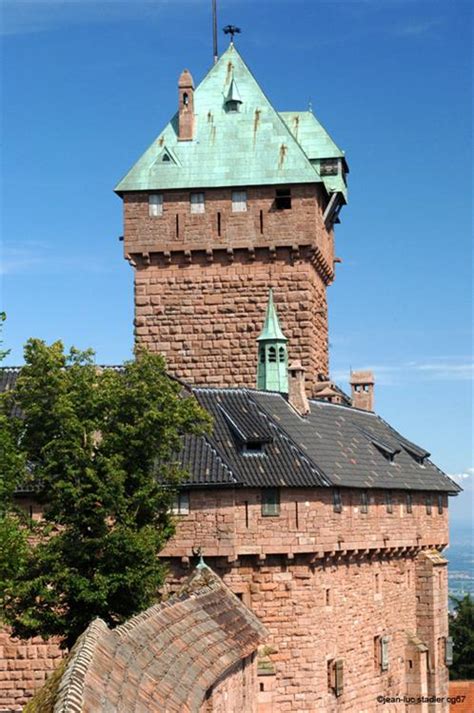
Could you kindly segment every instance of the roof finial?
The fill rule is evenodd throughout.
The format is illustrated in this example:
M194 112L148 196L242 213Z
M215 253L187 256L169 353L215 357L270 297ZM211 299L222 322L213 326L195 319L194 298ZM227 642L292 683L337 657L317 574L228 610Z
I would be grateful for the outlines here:
M242 30L238 27L233 25L228 25L223 28L224 35L225 34L230 34L231 36L231 40L230 44L233 45L234 43L234 35L236 34L240 34Z

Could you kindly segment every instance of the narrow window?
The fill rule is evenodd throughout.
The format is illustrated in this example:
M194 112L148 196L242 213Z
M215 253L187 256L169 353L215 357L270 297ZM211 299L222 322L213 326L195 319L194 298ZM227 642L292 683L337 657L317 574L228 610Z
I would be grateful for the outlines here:
M201 192L197 193L190 193L190 201L191 213L198 214L204 213L205 209L204 193Z
M334 692L337 698L343 694L344 685L343 687L343 660L335 660L335 681Z
M269 357L269 362L275 363L277 360L276 348L272 346L271 346L268 351Z
M179 235L179 216L180 215L176 214L176 236L178 239Z
M362 491L361 494L361 498L360 509L361 513L366 514L368 513L369 503L368 495L367 491Z
M175 515L188 515L190 510L189 499L189 491L183 491L185 490L177 492L174 496L171 512Z
M406 510L407 514L412 514L413 510L413 506L412 495L410 492L406 493Z
M380 594L380 575L379 573L375 573L374 578L375 593L378 594Z
M442 589L443 583L443 574L441 570L438 573L438 586L441 590Z
M336 487L333 491L333 511L337 513L341 513L342 511L342 498L340 490Z
M244 502L245 510L245 526L248 530L249 526L249 505L248 501L246 501Z
M425 499L426 512L427 516L432 514L432 498L431 494L426 494Z
M285 362L285 351L284 347L279 347L279 361L281 362Z
M292 205L291 200L291 189L287 188L282 189L276 189L275 198L275 205L276 209L281 210L291 209Z
M327 606L331 606L331 590L330 588L326 588L325 591L325 605Z
M386 503L386 511L389 515L393 513L393 506L392 491L386 491L385 499Z
M220 238L221 235L221 213L219 212L217 212L217 233Z
M380 639L381 654L380 665L381 670L384 671L388 670L389 666L389 655L388 646L389 642L388 637L385 636Z
M437 500L438 504L438 514L443 514L443 496L442 494L438 494Z
M411 570L409 569L407 569L407 587L410 588L411 588Z
M232 192L232 212L247 212L247 192L244 190L237 190Z
M263 234L263 210L260 210L260 234Z
M149 217L160 217L163 213L163 194L149 194Z
M262 516L279 516L280 512L280 492L278 488L263 488L262 491L261 510Z
M299 505L298 501L295 501L295 521L296 529L299 529Z
M187 92L183 93L183 104L184 106L188 106L189 102L189 97Z

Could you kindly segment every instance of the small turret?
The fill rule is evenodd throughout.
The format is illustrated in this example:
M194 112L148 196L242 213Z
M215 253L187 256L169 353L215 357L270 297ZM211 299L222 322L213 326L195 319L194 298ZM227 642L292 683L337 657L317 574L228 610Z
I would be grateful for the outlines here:
M262 331L257 340L258 348L257 389L288 393L288 362L287 339L282 332L273 299L273 292L270 288L265 321Z
M178 86L179 100L179 112L178 139L182 141L188 141L193 139L194 131L194 84L193 79L189 71L186 68L180 75Z

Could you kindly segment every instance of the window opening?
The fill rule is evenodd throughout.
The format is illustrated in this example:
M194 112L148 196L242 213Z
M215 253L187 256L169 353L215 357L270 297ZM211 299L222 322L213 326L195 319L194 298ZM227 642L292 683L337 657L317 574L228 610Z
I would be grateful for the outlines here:
M361 500L360 509L361 513L366 514L368 513L369 505L369 501L368 494L366 491L362 491L361 494Z
M438 514L443 514L443 496L442 494L438 494Z
M285 351L284 347L280 347L279 350L279 361L281 362L285 362Z
M245 526L248 530L249 526L249 505L248 501L246 501L244 502L245 510Z
M179 235L179 216L180 215L176 214L176 236L178 239Z
M260 234L263 234L263 210L260 210Z
M278 516L280 513L280 492L278 488L263 488L262 491L262 499L261 503L262 509L262 516Z
M217 212L217 232L218 236L221 236L221 213L219 212Z
M163 194L149 194L149 217L157 217L163 214Z
M174 495L173 502L171 510L172 514L177 515L188 515L190 510L189 497L189 491L180 491Z
M189 102L189 97L187 92L183 93L183 104L184 106L188 106Z
M276 351L275 347L271 346L268 351L269 357L269 362L271 362L273 363L277 361L276 352Z
M232 212L247 212L247 190L237 190L232 192Z
M412 514L413 510L413 506L412 495L411 493L407 493L406 496L406 511L408 514Z
M191 213L197 214L205 212L205 206L204 193L201 192L197 193L191 193L190 196Z
M393 514L393 502L392 493L391 491L387 491L385 496L386 506L386 512L389 514Z
M431 494L427 494L426 497L425 501L426 507L426 514L431 515L432 513L432 498Z
M343 512L342 511L342 498L340 490L336 487L333 492L333 511L339 513Z
M295 519L296 529L299 529L299 505L298 501L295 501Z
M276 189L275 198L275 205L276 209L281 210L291 209L292 205L291 198L291 189L287 188L283 189Z

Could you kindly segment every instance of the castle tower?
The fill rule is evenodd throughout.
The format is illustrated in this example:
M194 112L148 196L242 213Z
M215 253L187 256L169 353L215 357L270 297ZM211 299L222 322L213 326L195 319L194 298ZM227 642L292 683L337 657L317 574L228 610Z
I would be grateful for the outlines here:
M257 339L258 347L257 388L263 390L277 391L283 393L288 393L288 363L287 340L281 329L273 298L273 290L270 290L265 322L261 333Z
M255 386L255 344L270 286L275 287L282 328L290 344L289 360L300 360L306 371L307 392L312 395L320 374L328 375L328 335L326 289L334 278L334 226L346 197L347 165L343 154L311 112L276 112L232 43L195 90L191 74L185 69L179 80L179 105L174 117L115 189L124 202L124 245L126 257L135 270L135 334L137 343L165 355L170 372L194 384L222 386Z

